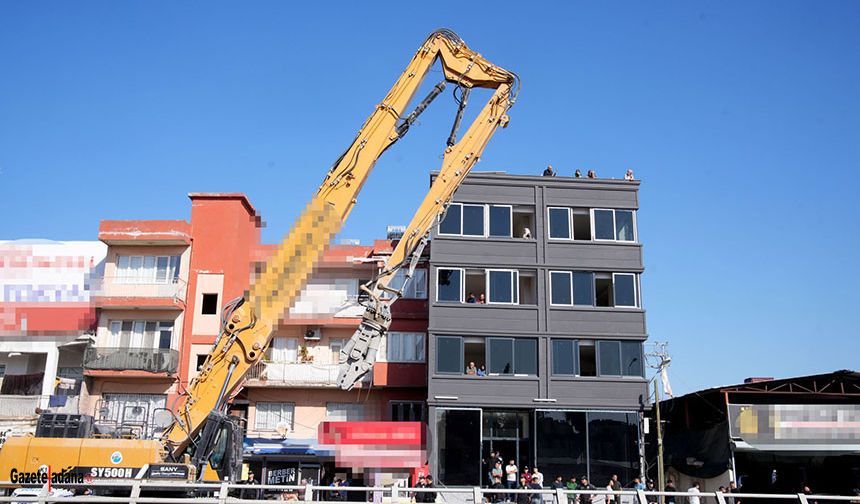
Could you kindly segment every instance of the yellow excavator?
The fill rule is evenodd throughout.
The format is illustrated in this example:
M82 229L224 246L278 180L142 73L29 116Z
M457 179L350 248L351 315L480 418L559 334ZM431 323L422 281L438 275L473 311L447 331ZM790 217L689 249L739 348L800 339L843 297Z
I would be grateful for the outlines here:
M0 448L0 478L8 486L72 482L95 479L168 479L190 481L237 481L242 475L242 430L239 418L225 414L227 401L238 390L250 368L261 360L279 320L294 302L330 242L352 210L361 189L380 155L404 136L429 103L451 82L459 105L439 173L378 277L363 285L365 310L360 326L340 354L339 386L348 391L372 369L381 339L385 336L391 321L390 307L400 296L404 286L389 286L396 272L405 268L407 283L426 244L431 227L444 215L453 195L480 156L496 129L508 125L508 109L514 104L520 85L516 74L496 66L466 46L460 37L448 29L434 31L424 42L402 74L359 131L353 142L331 167L319 189L251 287L248 297L227 302L222 311L220 334L206 360L173 411L162 410L164 432L158 440L127 439L12 437ZM471 89L484 87L495 91L466 131L456 138ZM445 76L410 114L403 114L437 59Z

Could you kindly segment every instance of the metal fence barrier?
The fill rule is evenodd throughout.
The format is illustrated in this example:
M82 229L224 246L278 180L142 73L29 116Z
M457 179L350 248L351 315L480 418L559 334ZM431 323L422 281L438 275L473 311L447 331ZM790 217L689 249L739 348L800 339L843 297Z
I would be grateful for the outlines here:
M232 483L206 483L162 482L138 480L110 482L103 481L80 484L57 484L49 493L47 485L31 491L26 495L0 496L0 503L67 503L186 504L251 504L266 500L305 502L375 502L385 504L410 504L419 494L434 493L436 502L451 504L494 504L507 501L509 495L515 501L518 495L531 494L531 504L588 504L578 496L587 495L592 497L590 504L611 504L611 497L620 496L623 502L631 504L647 504L662 503L666 497L674 497L676 504L687 504L690 498L698 498L700 504L734 504L742 500L746 504L762 504L775 501L794 501L800 504L816 504L845 502L860 504L860 496L824 495L702 492L698 493L633 490L609 491L601 488L590 490L544 489L493 489L474 487L450 487L414 488L393 486L377 487L337 487L313 485L251 485ZM93 495L63 496L61 489L74 491L80 494L87 490L93 491ZM342 498L333 498L334 493L348 497L364 496L362 500L349 500ZM0 482L0 487L6 487L11 493L12 482ZM259 498L246 498L249 491L258 493Z

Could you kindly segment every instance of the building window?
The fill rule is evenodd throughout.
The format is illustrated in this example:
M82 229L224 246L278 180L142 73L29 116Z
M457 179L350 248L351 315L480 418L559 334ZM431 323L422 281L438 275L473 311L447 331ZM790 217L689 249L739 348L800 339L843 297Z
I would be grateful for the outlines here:
M550 271L550 292L551 290L550 301L551 305L565 305L570 306L573 302L573 292L572 273L568 272Z
M463 353L463 342L460 337L452 336L438 336L436 339L436 371L439 373L454 373L459 374L463 373L462 357Z
M456 302L463 302L463 279L464 271L461 269L438 268L437 271L437 301Z
M635 242L635 221L634 212L630 210L593 209L594 234L593 238L596 240Z
M577 370L579 376L588 377L593 377L597 376L597 362L596 349L594 341L578 341L576 345L578 360L577 362L578 366Z
M644 370L642 352L642 344L639 342L617 341L600 341L598 349L599 351L599 372L601 376L619 376L640 377L644 376Z
M201 310L201 314L206 315L213 315L217 314L218 310L218 293L204 293L202 296Z
M391 421L426 422L426 412L425 403L418 401L392 401L390 404L390 417Z
M180 261L180 256L127 256L119 255L117 259L116 283L137 284L164 284L176 281L179 277Z
M363 421L365 416L364 413L364 409L362 404L349 403L327 402L326 405L326 419L329 421Z
M272 339L271 347L269 347L267 357L270 362L289 363L297 362L298 352L298 339L277 336Z
M550 305L570 306L569 295L570 284L572 279L572 295L573 304L577 306L636 308L640 307L638 274L630 273L555 272L551 271L549 276L550 282Z
M575 376L594 377L599 375L604 376L617 376L614 372L621 368L617 342L598 341L596 346L595 342L590 340L552 339L552 374L560 376ZM599 358L600 369L598 371L598 354ZM631 365L631 369L636 370L635 366Z
M402 291L402 297L405 299L427 299L427 269L421 268L417 268L413 271L413 275L404 288L404 284L406 280L406 267L398 270L392 278L389 284L390 288ZM383 297L390 298L391 294L385 293Z
M425 333L395 332L389 332L386 341L387 346L386 351L386 361L395 363L424 362L425 358L424 344L425 338Z
M513 232L512 225L512 206L508 205L489 205L489 236L494 237L511 237Z
M571 239L570 218L570 208L550 207L548 209L548 218L549 224L548 228L549 234L549 238L554 239Z
M533 224L533 208L509 205L495 204L476 204L452 203L448 208L443 220L439 223L439 234L449 236L492 237L509 238L514 236L521 237L530 237Z
M552 371L553 375L567 375L571 376L576 375L576 343L574 340L560 339L552 339Z
M331 357L330 362L332 365L339 364L340 356L341 351L345 345L345 339L329 339L329 348L331 353Z
M484 205L472 205L462 204L462 234L465 236L485 236L484 223L484 217L485 210Z
M574 305L583 306L594 306L594 275L590 272L573 272L573 289Z
M619 307L638 307L637 299L636 278L636 274L631 274L613 273L613 280L614 306Z
M510 304L518 304L518 284L519 284L517 271L513 270L487 270L487 291L489 294L487 298L487 303Z
M293 403L281 402L257 402L255 406L256 411L255 416L255 429L259 431L277 431L284 430L291 431L294 426L294 414L295 406Z
M442 220L439 225L439 235L462 235L462 205L451 203L448 207Z
M117 348L153 348L168 349L172 347L173 321L127 321L110 321L110 346Z
M487 338L489 349L489 371L491 375L537 375L537 343L535 339Z

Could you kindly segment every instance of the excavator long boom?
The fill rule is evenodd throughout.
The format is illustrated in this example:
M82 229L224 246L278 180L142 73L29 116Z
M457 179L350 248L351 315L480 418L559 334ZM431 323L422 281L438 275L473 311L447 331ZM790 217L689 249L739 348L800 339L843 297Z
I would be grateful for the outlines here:
M338 232L355 204L357 196L380 155L404 135L417 116L445 84L441 82L411 115L404 117L404 113L431 67L439 59L446 81L454 83L466 92L475 87L496 90L460 142L449 141L441 171L388 263L389 267L374 281L371 290L378 300L398 268L421 248L433 223L444 211L453 193L477 161L496 128L508 124L507 111L513 104L518 81L515 74L493 65L477 53L469 49L457 35L448 30L438 30L427 38L400 77L360 130L352 143L333 165L319 189L250 289L249 302L239 298L223 309L221 333L202 368L178 402L175 419L162 438L174 458L178 459L193 442L210 412L222 409L227 399L238 389L251 367L260 361L271 339L273 330L298 296L334 235ZM375 356L374 346L383 332L378 331L363 344L357 335L348 346L352 360L344 358L341 386L352 380L349 387L367 371ZM365 314L364 327L376 317ZM386 311L387 303L377 309Z

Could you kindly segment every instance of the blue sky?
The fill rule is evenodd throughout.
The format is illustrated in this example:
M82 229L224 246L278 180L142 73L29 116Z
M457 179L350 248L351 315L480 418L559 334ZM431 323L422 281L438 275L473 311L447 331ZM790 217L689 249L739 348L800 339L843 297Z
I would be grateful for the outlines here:
M325 172L394 81L424 37L436 27L448 26L493 62L520 73L524 86L508 128L496 134L477 169L537 174L550 162L564 175L593 167L603 177L620 177L631 167L642 180L639 221L646 263L643 288L650 338L670 342L675 392L739 381L748 376L788 376L859 367L860 336L856 319L860 278L857 210L860 149L860 3L851 1L486 3L264 2L6 2L0 3L0 189L6 214L0 227L0 238L95 239L100 219L189 217L188 191L241 191L247 193L266 221L265 241L278 242L323 178ZM342 235L367 241L384 233L386 224L405 224L427 187L429 170L436 169L455 106L447 93L410 133L380 161Z

